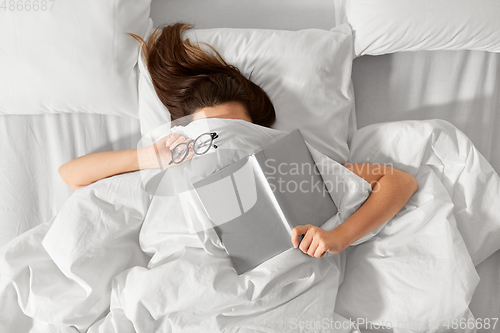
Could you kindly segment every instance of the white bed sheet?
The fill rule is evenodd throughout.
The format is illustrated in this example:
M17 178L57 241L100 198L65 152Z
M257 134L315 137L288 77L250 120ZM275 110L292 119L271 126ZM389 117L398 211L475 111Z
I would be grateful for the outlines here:
M354 85L358 128L375 123L400 120L443 119L448 121L465 133L496 170L500 173L500 154L497 146L500 141L500 111L500 53L493 53L477 51L421 51L417 52L405 52L379 56L364 56L354 60L352 77Z
M0 183L0 247L14 237L48 220L56 214L73 191L69 186L65 184L58 173L59 166L72 159L87 153L110 150L129 149L137 145L140 136L138 119L115 116L80 114L49 114L45 115L7 115L0 116Z
M481 280L476 289L469 308L476 318L499 318L500 314L500 251L497 252L478 265L476 269ZM500 332L500 323L498 323L494 329L481 329L477 332Z

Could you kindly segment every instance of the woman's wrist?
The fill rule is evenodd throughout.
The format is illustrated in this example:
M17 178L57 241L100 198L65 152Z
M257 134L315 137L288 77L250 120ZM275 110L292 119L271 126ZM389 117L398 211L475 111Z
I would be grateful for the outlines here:
M329 232L331 236L332 242L330 246L332 247L331 250L335 253L339 253L345 250L352 242L350 242L345 232L342 231L342 228L339 229L340 225L338 227L334 229L329 231Z
M139 171L141 169L160 168L161 166L159 161L159 155L156 149L155 150L155 145L150 145L148 146L142 147L137 149L138 167Z

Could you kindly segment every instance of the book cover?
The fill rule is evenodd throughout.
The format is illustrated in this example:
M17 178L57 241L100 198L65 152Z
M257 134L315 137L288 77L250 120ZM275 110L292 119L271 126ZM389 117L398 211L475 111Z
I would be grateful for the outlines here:
M248 156L228 166L193 184L202 203L238 274L251 270L263 262L292 247L291 232L296 225L310 224L320 226L338 212L337 208L330 196L321 176L299 130L295 130L256 153Z

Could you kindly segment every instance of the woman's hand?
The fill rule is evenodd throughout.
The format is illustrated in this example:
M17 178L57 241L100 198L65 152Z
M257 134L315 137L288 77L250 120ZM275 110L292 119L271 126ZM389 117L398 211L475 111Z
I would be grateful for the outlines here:
M153 146L158 159L162 162L160 167L165 168L176 166L179 166L190 160L194 156L193 145L192 141L188 146L189 152L185 159L180 163L171 163L172 159L172 150L178 145L192 140L183 136L177 133L172 133L158 140Z
M335 234L334 230L328 231L310 224L302 225L295 227L292 231L292 242L295 249L299 246L301 251L313 257L320 258L327 252L334 253L339 253L345 249L342 238ZM299 235L305 235L302 240L299 245Z
M306 234L300 244L300 248L303 252L315 257L322 257L325 252L339 253L372 230L391 219L404 206L411 196L418 188L418 183L411 175L388 166L373 164L353 164L344 166L371 185L372 193L360 208L334 229L329 231L310 225L304 225L295 227L292 232L292 241L295 249L298 245L298 235Z

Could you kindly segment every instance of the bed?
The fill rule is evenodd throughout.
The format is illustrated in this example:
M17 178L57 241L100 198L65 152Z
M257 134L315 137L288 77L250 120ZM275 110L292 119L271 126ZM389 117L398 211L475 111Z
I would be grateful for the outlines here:
M62 180L57 171L58 167L70 159L92 152L135 148L149 128L144 127L156 118L145 119L132 112L140 106L133 99L141 96L141 87L128 86L122 88L135 93L127 97L113 91L104 91L123 103L115 107L108 101L103 105L89 105L78 99L73 104L55 105L56 112L43 110L51 103L41 103L37 106L2 104L5 108L22 108L22 112L3 112L0 119L0 133L3 143L0 148L1 220L0 243L3 259L16 253L13 243L25 258L31 258L32 263L24 263L31 273L46 266L38 267L34 255L43 238L47 238L45 245L68 280L58 286L64 290L71 290L71 279L88 284L86 299L93 299L95 310L87 303L76 309L63 298L58 306L67 306L69 310L48 314L41 310L45 307L53 312L58 307L50 308L51 296L50 288L40 293L31 295L19 287L8 292L2 291L1 300L0 328L6 332L79 332L91 328L89 332L109 332L112 327L121 332L150 331L173 332L201 332L200 326L205 325L205 331L236 331L227 318L248 317L244 331L265 331L254 322L270 322L268 332L286 331L309 332L319 328L301 327L297 322L305 312L300 307L301 302L311 302L311 311L317 311L318 316L329 313L329 319L343 323L349 314L362 319L366 316L351 313L354 309L333 304L325 305L325 297L331 297L346 301L360 296L353 290L358 286L350 284L347 277L314 265L309 268L312 272L335 278L339 284L347 281L338 293L328 294L319 280L307 286L312 290L300 297L288 300L288 311L296 316L287 328L271 325L273 318L286 318L285 304L269 309L255 305L255 312L245 312L245 305L234 304L235 315L219 318L216 323L205 321L196 322L196 317L178 316L166 321L158 308L148 308L147 297L153 297L145 287L130 287L135 280L138 286L145 281L154 281L168 275L145 276L143 271L130 269L136 266L154 268L160 267L175 250L157 249L166 239L173 242L174 246L187 247L194 241L188 237L182 243L166 238L156 238L152 235L163 231L151 228L139 236L142 220L149 226L154 222L146 217L146 206L157 212L164 201L153 202L148 195L130 196L128 203L132 210L124 212L126 220L131 222L125 235L113 234L115 247L124 249L128 257L112 254L121 264L108 271L103 269L102 276L109 276L109 284L100 285L86 273L77 272L80 266L64 265L64 251L82 251L94 245L98 248L99 241L86 243L77 247L71 244L71 233L64 224L63 215L74 224L78 222L69 218L75 211L68 211L68 201L106 199L110 185L95 186L95 191L76 195ZM347 117L349 126L345 130L347 147L356 153L345 155L351 160L363 161L368 156L414 168L423 174L431 171L452 188L450 195L463 193L451 185L457 183L472 188L464 198L472 200L461 206L455 201L451 202L458 207L474 206L473 198L486 188L474 188L476 179L460 181L466 172L453 171L457 163L476 167L480 164L479 170L488 170L488 178L477 177L480 181L492 184L487 191L491 192L490 199L500 195L494 182L500 169L500 155L496 146L500 139L496 128L500 121L497 111L500 101L498 86L500 78L500 56L497 50L481 46L477 49L461 45L442 50L432 45L426 49L390 50L378 55L367 47L352 61L352 86L344 91L344 95L351 93L355 104ZM326 32L348 19L338 14L345 2L325 0L305 3L301 1L244 1L230 2L223 0L208 3L200 0L155 0L150 5L145 1L135 3L124 1L121 10L130 6L137 6L134 14L127 14L127 20L137 20L129 29L145 36L150 16L154 25L182 21L193 23L197 29L227 28L274 29L295 31L312 28ZM500 332L500 325L493 326L500 313L500 251L483 251L479 248L477 257L463 259L468 266L457 272L454 286L465 294L456 303L467 300L471 303L465 305L471 313L461 314L466 321L472 319L475 327L462 329L456 326L449 331ZM395 155L371 145L372 150L363 150L363 143L372 135L384 135L396 141L405 141L397 133L402 128L415 132L414 141L428 148L421 148L427 155L420 157L422 165L431 166L426 170L410 158L404 164L402 155ZM357 258L369 267L376 265L377 261L364 261L359 257L373 249L367 244L349 250L347 256L329 260L353 277L368 272L349 262L349 258ZM204 306L219 297L223 300L216 305L224 308L223 293L215 293L212 299L204 299L202 294L184 291L186 302L190 306L199 301L200 318ZM195 250L185 252L186 262L174 267L179 272L198 274L197 267L206 267L196 259ZM436 162L435 156L440 156L452 146L438 146L440 136L446 141L454 137L460 159ZM441 314L454 304L450 301L437 302L436 306L411 318L433 318L432 313ZM139 70L135 64L138 52L120 61L129 65L130 75L127 80L138 80ZM342 159L343 150L330 150L329 145L321 145L321 136L317 141L320 153ZM112 281L123 289L111 291L111 279L128 268L134 273ZM53 10L61 10L71 19L73 12L57 2L49 2ZM213 36L199 32L196 38L207 38L212 45L218 42ZM492 250L498 234L492 234L491 239L483 239ZM128 312L123 310L125 301L139 305ZM452 242L448 251L458 251L465 245ZM127 174L118 178L134 183L141 181ZM142 248L148 253L161 253L155 256L143 255L136 239L140 239ZM361 331L385 331L381 329L359 325ZM32 285L46 286L52 283L42 278ZM291 123L281 123L281 130L294 125L297 120L292 118ZM477 326L477 319L488 320L490 326ZM168 293L169 297L182 304L180 295ZM384 235L388 240L395 229L386 228ZM218 248L204 247L218 258ZM255 288L270 281L255 279ZM1 14L12 23L8 8ZM84 236L91 240L99 235L98 231ZM169 276L174 286L176 280L180 291L182 284L173 276ZM277 287L287 279L278 274ZM352 326L341 328L330 331L351 331ZM395 121L403 123L405 127L392 127ZM12 309L11 304L21 304L23 309ZM366 311L376 303L368 303L361 311ZM0 272L4 276L14 274L13 270ZM449 257L449 262L458 265L458 259ZM168 311L182 313L182 308L173 308ZM313 118L309 124L313 130L317 121ZM125 291L129 292L130 298L120 298ZM467 147L468 137L476 148ZM490 170L482 161L482 157L492 166ZM125 326L120 315L130 319ZM299 281L304 276L289 274ZM86 111L78 112L79 102ZM72 209L85 209L77 203ZM57 240L63 235L68 236L66 241ZM213 313L204 313L205 317L218 312L216 307ZM460 155L465 146L469 153ZM120 189L125 192L131 190L126 186ZM198 281L201 290L207 286ZM314 295L325 294L314 301ZM414 327L410 331L426 331ZM433 135L436 141L425 140ZM420 300L421 295L409 293ZM350 21L352 27L360 21ZM3 90L12 93L5 84ZM223 281L225 276L214 275ZM385 329L396 333L402 330ZM24 14L35 15L34 11L28 14L24 8ZM96 100L106 97L95 95ZM147 326L156 321L157 326ZM437 135L436 129L445 134ZM452 272L451 268L441 274ZM402 318L393 313L393 318ZM213 261L226 268L223 263ZM27 69L40 65L36 63ZM500 223L498 219L490 223ZM235 282L228 278L227 283ZM397 162L390 158L397 157ZM276 267L281 267L279 260ZM479 278L475 278L476 270Z

